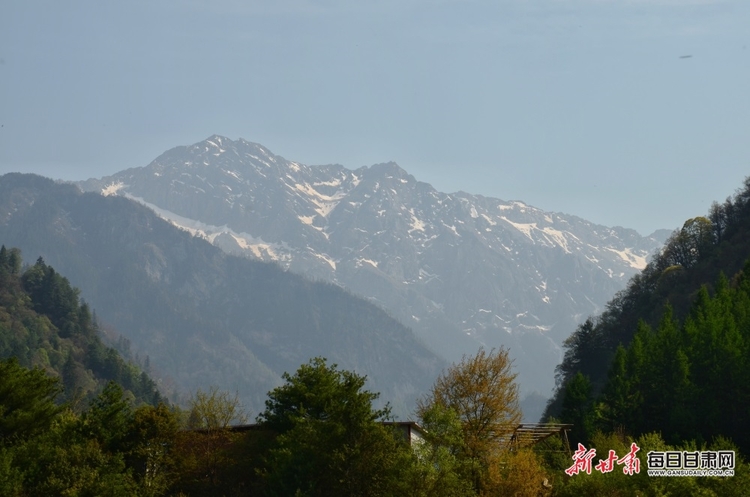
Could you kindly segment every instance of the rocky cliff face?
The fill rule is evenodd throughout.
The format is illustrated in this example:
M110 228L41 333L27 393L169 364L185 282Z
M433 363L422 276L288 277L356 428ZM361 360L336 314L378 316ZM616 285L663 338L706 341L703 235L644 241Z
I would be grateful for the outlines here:
M464 353L474 353L479 346L510 346L520 374L522 390L548 394L553 384L553 369L560 359L560 345L580 321L599 310L646 262L648 255L662 245L663 240L639 235L633 230L596 225L574 216L543 211L518 201L507 201L464 193L443 193L416 179L393 162L350 170L340 165L308 166L287 160L254 143L214 136L192 146L172 148L145 167L130 169L108 177L81 183L83 189L133 198L153 208L160 216L229 252L276 263L286 269L312 278L336 283L375 302L412 329L442 355L454 361Z

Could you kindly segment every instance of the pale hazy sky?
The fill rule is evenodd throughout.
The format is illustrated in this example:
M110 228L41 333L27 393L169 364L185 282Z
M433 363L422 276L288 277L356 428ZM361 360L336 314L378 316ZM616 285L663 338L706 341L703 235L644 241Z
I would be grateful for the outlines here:
M574 214L595 222L634 228L645 234L657 228L677 228L689 217L705 214L712 200L722 200L736 190L750 170L750 1L744 0L455 0L188 1L166 0L107 2L0 0L0 172L25 171L68 180L100 177L129 167L144 166L166 149L199 141L214 133L261 143L285 158L308 164L340 163L350 168L393 160L421 180L447 192L461 190L509 200L521 200L544 209Z

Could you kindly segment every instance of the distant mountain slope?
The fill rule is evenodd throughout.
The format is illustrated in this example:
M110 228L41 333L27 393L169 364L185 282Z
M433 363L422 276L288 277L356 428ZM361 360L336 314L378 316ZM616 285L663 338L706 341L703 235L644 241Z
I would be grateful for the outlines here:
M312 356L321 355L343 367L369 376L372 390L381 391L383 399L392 401L400 414L406 415L414 398L429 386L445 363L419 343L413 333L381 310L332 284L314 283L272 265L230 255L158 218L152 211L127 199L80 192L74 185L57 184L39 176L11 174L0 177L0 241L19 247L29 256L39 255L69 276L100 316L118 328L136 347L147 352L155 369L167 374L184 392L215 385L239 392L246 405L257 413L269 389L279 384L282 371L293 371Z
M350 170L338 165L312 167L287 160L254 143L214 136L196 145L173 148L145 167L130 169L105 178L80 183L86 190L135 198L179 226L205 238L226 251L277 263L288 270L340 285L377 303L410 327L447 358L457 360L464 353L475 353L478 346L510 345L519 370L522 388L547 394L552 387L553 367L560 359L560 344L583 318L601 310L607 298L623 287L628 278L646 265L647 256L663 243L663 238L643 237L631 229L602 227L573 216L542 211L521 202L509 202L461 192L445 194L416 179L393 162Z
M16 358L23 367L39 367L59 379L62 391L57 400L71 402L74 407L82 407L86 401L99 394L108 381L115 381L139 403L143 402L155 405L164 400L152 379L136 365L126 362L117 351L102 342L100 329L87 304L79 301L78 290L72 287L68 281L40 258L36 263L23 270L20 251L16 248L7 249L4 245L0 247L0 359Z

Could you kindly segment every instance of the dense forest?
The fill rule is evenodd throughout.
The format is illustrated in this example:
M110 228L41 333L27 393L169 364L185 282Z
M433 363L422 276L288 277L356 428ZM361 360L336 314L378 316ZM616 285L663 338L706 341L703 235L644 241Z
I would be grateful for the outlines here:
M216 389L195 393L186 411L163 404L136 406L113 381L79 413L55 402L60 381L41 370L21 367L15 358L0 362L0 496L54 495L109 496L242 496L366 496L445 497L625 495L745 495L750 473L741 455L735 461L736 476L729 478L651 478L643 471L630 475L621 471L566 476L572 461L561 437L553 437L532 448L516 445L509 436L520 415L515 384L506 349L469 357L445 371L420 403L418 415L424 430L422 439L409 442L391 422L389 407L376 408L372 405L379 395L363 388L367 379L316 357L284 377L285 383L268 393L266 407L251 425L231 425L248 420L236 397ZM631 440L620 434L595 434L590 443L624 455ZM696 449L696 444L667 445L658 434L648 433L634 440L642 450ZM708 446L717 449L735 448L723 439Z
M714 295L710 296L706 286L701 288L685 320L681 323L674 318L671 308L667 306L660 323L655 329L641 321L629 346L617 348L602 394L597 402L580 394L591 390L584 375L578 373L568 385L564 401L563 418L580 411L582 401L592 408L576 421L582 429L592 423L610 431L623 427L630 433L638 435L652 431L660 431L668 442L675 443L685 440L694 440L700 443L709 442L722 435L731 438L745 454L750 453L750 426L746 423L750 402L750 266L749 262L737 277L733 287L722 274L714 286Z
M629 346L642 321L653 328L658 326L668 308L675 319L685 320L703 285L710 293L722 273L732 279L743 267L750 254L750 177L741 189L722 204L714 202L707 217L696 217L688 220L670 236L661 252L656 254L641 273L633 277L626 288L615 295L601 315L590 318L580 325L566 341L564 359L557 369L557 392L547 408L547 416L559 416L562 409L562 400L565 387L579 372L589 378L594 394L600 394L607 380L610 365L619 346Z
M0 362L0 484L0 496L69 495L149 496L170 495L363 496L419 496L535 495L544 488L544 470L539 459L529 451L496 450L498 437L472 421L476 415L495 426L520 416L517 405L517 389L511 385L515 375L507 375L510 362L505 351L479 355L447 373L435 389L448 395L424 399L422 420L429 429L421 443L410 444L392 420L389 407L376 408L372 405L380 395L364 389L366 378L316 357L284 377L285 383L271 391L255 425L230 426L247 418L236 397L215 389L195 394L186 412L160 404L136 407L113 381L80 414L54 402L60 381L39 369L22 368L14 358ZM499 380L471 390L494 394L504 403L491 409L444 389L444 385L472 385L484 369Z
M89 400L99 393L109 381L118 382L137 403L159 404L162 398L153 380L137 366L124 360L115 348L107 346L102 342L99 326L87 303L80 300L79 291L41 258L22 272L22 253L16 248L7 249L4 245L0 249L0 359L14 357L21 366L41 368L60 380L62 388L59 398L74 405Z
M668 446L690 451L719 445L729 447L746 456L750 451L750 427L747 423L750 407L750 184L749 177L741 189L722 204L714 202L707 216L689 219L671 235L662 251L654 256L645 269L609 302L604 313L582 323L566 342L566 352L562 363L557 369L557 391L547 407L546 419L557 419L575 425L569 437L572 443L600 449L633 440L653 447L653 437L658 436L660 451ZM586 475L569 488L609 488L612 482ZM682 493L695 493L697 487L689 487L691 478L677 478L683 482ZM707 488L708 479L697 478Z

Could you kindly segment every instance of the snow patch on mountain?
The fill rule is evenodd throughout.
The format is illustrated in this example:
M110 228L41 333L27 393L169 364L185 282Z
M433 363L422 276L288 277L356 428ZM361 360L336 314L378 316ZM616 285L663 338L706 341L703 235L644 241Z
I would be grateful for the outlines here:
M315 182L314 181L313 186L333 186L333 187L342 185L341 184L341 180L337 178L329 181L323 181Z
M566 253L572 252L569 250L567 240L564 233L558 230L548 227L544 227L541 231L555 244L563 248Z
M261 237L257 237L245 232L238 233L225 226L217 226L208 224L192 219L184 217L159 207L131 194L126 193L122 195L151 209L158 215L175 226L188 232L195 236L205 239L214 244L217 237L223 234L231 236L240 248L247 250L260 259L281 262L288 262L292 260L292 252L287 243L273 243L265 242Z
M305 194L313 204L317 205L316 212L323 217L327 217L335 208L343 197L345 196L345 192L341 191L336 192L333 196L329 196L321 193L308 184L295 184L294 187L300 192Z
M363 262L371 265L376 268L378 267L378 262L374 261L370 259L362 258L358 258L356 263L356 267L361 267Z
M330 265L333 270L336 270L337 264L336 266L336 261L335 261L327 255L326 254L314 253L315 256L323 260Z
M421 220L416 217L412 208L411 210L410 208L411 220L409 232L410 233L414 231L418 231L425 232L425 223Z
M505 221L512 226L529 238L533 243L534 239L531 234L532 230L537 228L536 223L516 223L507 219L504 215L500 219Z
M241 180L241 179L240 175L237 172L228 170L222 170L224 173L236 179L237 180Z
M114 182L110 184L101 190L101 194L104 196L116 195L118 191L127 186L121 181L117 181L119 182Z
M643 270L646 266L648 262L646 256L641 256L634 254L630 248L626 248L623 250L617 250L613 248L607 247L607 251L608 250L616 254L632 267L639 270Z
M492 226L496 226L497 224L496 222L492 220L489 216L485 214L481 214L481 218L482 217Z

